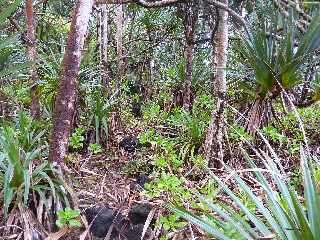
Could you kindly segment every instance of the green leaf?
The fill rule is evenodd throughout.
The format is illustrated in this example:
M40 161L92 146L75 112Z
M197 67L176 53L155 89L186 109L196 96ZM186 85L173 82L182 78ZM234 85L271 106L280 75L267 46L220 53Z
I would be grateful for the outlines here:
M295 228L295 224L293 223L279 203L275 193L273 189L269 183L260 171L254 171L257 180L261 185L261 186L264 190L266 192L268 200L267 203L269 209L277 220L281 226L282 230L286 233L288 239L297 239L295 236L295 232L291 231L287 231L287 229L291 229ZM246 159L250 166L254 169L258 169L258 168L250 158L246 152L243 152L244 155Z
M81 227L81 225L80 221L73 219L71 220L69 220L69 225L72 227Z
M56 200L56 196L55 185L52 180L47 174L48 173L46 173L42 171L43 172L39 172L39 175L43 177L45 178L43 179L46 179L50 186L54 200Z
M6 188L4 194L4 214L6 218L8 214L9 207L13 199L14 193L14 189L9 187L10 188Z
M66 212L63 210L59 210L57 213L58 217L61 218L65 219L67 216Z
M19 150L18 148L18 144L15 138L15 133L13 129L9 127L5 127L3 131L3 136L0 136L0 143L5 151L7 155L9 163L11 164L14 170L10 180L10 186L13 187L18 187L23 183L24 179L23 174L23 170L24 170L21 163Z
M218 177L214 176L212 177L215 179L225 192L234 202L245 214L252 222L254 222L258 230L265 236L270 235L271 233L271 232L265 224L256 216L252 213L250 211L241 201Z
M169 209L177 214L183 218L197 225L207 232L211 234L215 237L220 240L231 240L230 238L226 236L221 232L214 227L210 225L205 221L201 219L197 216L190 213L180 208L175 207L171 206L168 206Z
M306 204L308 215L308 219L310 223L310 229L312 232L314 236L320 236L320 208L319 210L320 205L320 201L318 193L316 191L316 185L312 176L313 171L311 167L303 149L301 149L301 166L303 173L304 184L304 188Z
M24 205L27 206L30 190L30 182L31 182L30 178L30 174L28 169L24 170Z
M283 238L285 238L285 234L283 230L276 220L274 219L273 215L277 213L275 212L272 214L265 206L261 200L254 194L250 188L239 176L236 172L232 171L231 174L233 174L234 178L239 185L240 189L244 190L248 197L251 199L258 210L264 217L276 233ZM228 166L225 165L226 169L231 170Z
M252 239L257 239L258 237L257 233L252 229L250 225L241 219L236 213L231 211L231 209L228 209L228 212L225 212L222 208L217 205L210 202L203 197L199 196L200 199L206 203L213 212L215 212L221 216L224 221L231 225L244 237L249 240Z
M8 214L9 207L12 201L14 193L14 189L11 187L10 188L10 184L14 170L12 165L10 164L8 167L6 173L5 171L4 186L4 214L6 218Z
M310 229L308 221L304 213L303 208L300 203L293 191L290 191L290 195L294 206L295 211L294 213L296 217L298 225L299 226L297 230L299 231L301 235L301 239L316 240L315 236L312 233L311 229Z
M15 35L11 35L11 36L0 39L0 50L6 49L7 48L11 45L17 42L18 38L17 34L13 34Z
M23 0L16 0L12 3L8 5L5 9L1 10L0 15L0 23L4 23L6 19L7 18L12 15L13 12L18 8L22 1Z
M38 186L34 186L33 189L36 191L40 198L43 202L46 208L49 209L49 206L48 201L42 188L41 189L41 185L36 185Z
M75 218L79 216L80 216L80 210L74 210L70 208L66 208L65 211L65 212L69 219L70 218Z
M56 225L60 228L66 225L67 223L65 219L61 218L61 219L56 220Z

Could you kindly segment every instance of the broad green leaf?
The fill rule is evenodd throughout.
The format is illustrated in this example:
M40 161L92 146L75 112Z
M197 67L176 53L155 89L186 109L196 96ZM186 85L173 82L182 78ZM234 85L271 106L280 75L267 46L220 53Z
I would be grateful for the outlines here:
M81 222L77 220L73 219L69 220L69 225L72 227L81 227Z

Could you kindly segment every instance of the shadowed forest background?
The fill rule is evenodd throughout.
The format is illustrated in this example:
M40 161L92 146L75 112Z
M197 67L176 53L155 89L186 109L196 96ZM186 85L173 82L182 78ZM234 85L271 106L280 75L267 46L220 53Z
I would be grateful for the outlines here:
M316 240L320 238L320 2L298 0L46 0L0 0L0 239L50 240L75 239L136 240L140 239L179 240L189 239Z

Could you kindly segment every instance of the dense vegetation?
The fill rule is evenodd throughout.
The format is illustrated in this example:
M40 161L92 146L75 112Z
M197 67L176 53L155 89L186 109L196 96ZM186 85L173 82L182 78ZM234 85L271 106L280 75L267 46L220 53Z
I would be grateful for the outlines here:
M74 1L32 0L0 0L0 231L1 239L83 239L278 239L285 240L320 239L320 40L320 5L317 1L289 0L147 0L78 0Z

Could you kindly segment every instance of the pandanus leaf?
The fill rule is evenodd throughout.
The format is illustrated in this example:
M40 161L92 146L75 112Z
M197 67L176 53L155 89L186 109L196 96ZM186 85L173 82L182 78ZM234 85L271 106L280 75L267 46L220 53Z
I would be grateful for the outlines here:
M300 71L305 59L315 50L320 47L320 14L316 14L313 19L305 33L300 40L296 35L298 30L293 21L292 15L290 15L289 19L284 25L284 32L283 37L279 39L274 36L276 32L274 28L278 28L277 24L273 25L268 32L265 27L264 31L256 31L255 34L250 34L251 37L243 38L240 50L250 68L255 72L254 82L256 85L256 96L265 97L268 92L273 92L278 89L275 87L279 82L285 89L295 87L301 81ZM297 44L297 49L294 48Z
M287 62L281 69L281 74L284 85L290 87L294 86L298 82L299 78L296 74L301 67L306 57L307 57L315 50L320 47L320 14L317 14L313 19L305 33L302 38L299 42L297 51L292 58L288 57L287 53ZM292 44L290 44L293 50L294 48ZM293 35L293 29L290 34Z
M244 37L240 48L242 53L249 64L249 67L252 68L255 74L254 82L258 85L256 88L256 92L257 96L264 97L266 96L267 92L274 88L277 82L277 69L275 66L276 63L274 59L277 50L275 41L273 37L274 33L271 32L267 33L267 28L265 24L263 31L257 31L253 34L250 35L254 37Z
M301 167L303 175L304 189L306 204L307 211L308 213L308 217L310 224L310 229L312 232L314 236L320 236L320 208L319 210L320 202L320 198L319 196L314 178L312 174L314 172L312 164L310 164L310 160L306 155L303 149L301 149Z
M269 239L294 240L307 239L314 240L320 238L320 198L314 178L313 162L311 162L311 158L301 149L301 169L303 174L304 194L304 205L295 190L288 184L287 180L282 173L282 167L277 156L270 156L261 150L258 154L266 168L264 169L259 169L247 153L244 154L256 178L265 194L258 196L255 192L256 189L246 183L236 171L225 165L225 169L230 172L230 177L245 193L255 207L256 212L252 212L244 203L242 200L237 197L235 192L230 189L223 180L211 173L212 176L219 185L221 189L234 202L229 206L225 206L225 201L221 201L217 198L214 204L205 197L198 194L199 200L205 204L215 215L210 217L215 220L208 221L209 217L200 217L185 210L172 208L171 209L187 220L199 226L209 233L220 231L221 234L225 234L223 225L227 221L233 228L237 230L244 239L266 239L266 236L273 237ZM235 206L246 216L239 219L238 210L234 210ZM251 226L242 221L248 218L255 226ZM216 222L220 224L210 225L210 222ZM268 181L266 176L268 174Z
M22 1L23 0L16 0L11 3L12 4L7 4L5 8L2 11L1 9L0 16L0 23L1 23L5 22L6 18L10 17L14 11L18 8ZM2 0L1 2L3 2Z
M319 48L320 44L320 15L318 12L313 18L308 28L303 36L303 38L297 50L295 57L298 57L305 56L312 53L315 49Z
M20 150L18 147L19 145L16 140L16 139L13 128L7 127L2 131L2 136L0 136L0 143L2 147L4 149L7 156L7 160L9 163L13 168L13 175L10 181L10 186L13 187L18 187L22 184L24 180L23 173L23 167L20 158Z
M213 226L207 221L201 218L196 215L189 212L181 208L173 207L174 206L169 206L169 207L172 211L176 213L185 219L199 226L207 232L212 235L218 239L223 240L231 240L231 238L230 238L225 235L218 229Z

